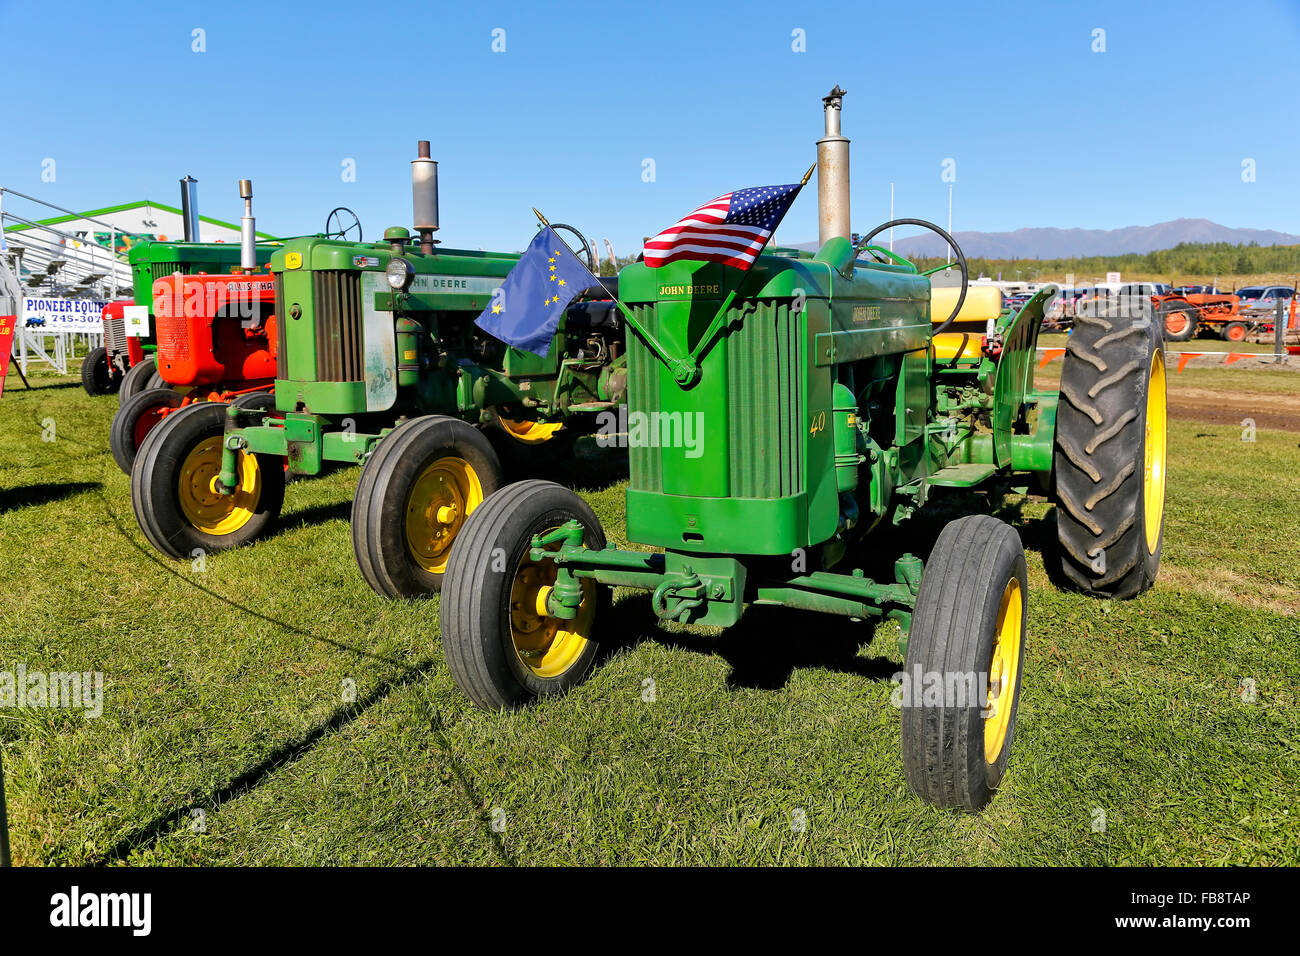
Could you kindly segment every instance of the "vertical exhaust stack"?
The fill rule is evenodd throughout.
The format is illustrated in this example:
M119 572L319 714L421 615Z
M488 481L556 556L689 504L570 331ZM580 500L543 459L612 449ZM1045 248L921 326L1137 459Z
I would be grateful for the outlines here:
M833 237L851 238L849 163L849 140L841 134L841 119L842 99L846 92L836 85L824 99L825 135L817 143L818 200L819 212L819 247Z
M179 181L181 185L181 198L184 242L199 242L199 218L197 202L197 180L188 175Z
M244 213L240 220L241 228L240 262L241 270L248 274L255 271L257 266L255 246L256 242L255 221L252 211L252 189L250 180L242 179L239 183L240 196L244 201Z
M421 251L430 255L434 250L433 232L439 229L437 162L431 159L429 141L418 141L418 158L412 161L413 224L420 237Z

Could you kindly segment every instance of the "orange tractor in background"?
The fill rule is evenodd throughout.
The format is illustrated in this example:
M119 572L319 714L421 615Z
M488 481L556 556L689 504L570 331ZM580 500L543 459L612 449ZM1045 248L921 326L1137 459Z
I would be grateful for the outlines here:
M129 475L137 453L148 433L166 416L197 401L231 402L250 408L273 408L277 345L274 282L271 274L217 275L184 275L177 273L154 282L154 311L157 334L157 372L164 384L138 392L120 406L110 428L110 446L115 459L124 472Z
M150 431L167 416L198 401L228 402L250 408L274 408L277 345L274 277L263 267L258 271L251 207L251 184L245 179L239 183L246 210L241 225L241 265L233 274L208 274L186 275L178 271L154 280L152 289L157 379L122 402L110 426L110 447L115 460L125 473L130 475L137 453Z
M1199 286L1202 291L1174 291L1164 295L1153 296L1152 301L1157 311L1158 320L1163 323L1166 341L1179 342L1190 340L1202 331L1209 331L1228 342L1239 342L1244 340L1253 322L1240 314L1240 299L1236 295L1219 293Z

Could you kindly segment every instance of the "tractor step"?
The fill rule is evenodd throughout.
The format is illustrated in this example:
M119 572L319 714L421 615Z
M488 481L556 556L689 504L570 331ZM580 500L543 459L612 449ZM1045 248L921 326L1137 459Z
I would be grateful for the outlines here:
M947 466L934 473L929 479L929 484L946 487L971 487L981 483L995 474L998 468L994 465L987 463L961 463Z

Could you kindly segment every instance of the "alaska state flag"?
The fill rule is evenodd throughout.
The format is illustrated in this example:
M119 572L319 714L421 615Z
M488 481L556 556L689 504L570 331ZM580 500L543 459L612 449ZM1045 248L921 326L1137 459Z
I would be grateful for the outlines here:
M573 298L599 282L548 225L538 233L499 289L495 291L489 304L475 321L481 329L509 345L546 357L561 316Z

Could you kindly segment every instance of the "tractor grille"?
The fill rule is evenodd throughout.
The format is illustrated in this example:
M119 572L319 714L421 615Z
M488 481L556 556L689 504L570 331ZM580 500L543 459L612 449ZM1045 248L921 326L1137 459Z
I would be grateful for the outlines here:
M274 289L274 303L277 331L276 374L279 379L288 379L287 358L287 328L288 318L284 306L284 298L283 279L280 274L275 274L273 279Z
M805 361L799 321L785 300L760 301L756 310L746 315L741 331L724 339L729 372L728 419L731 438L730 469L732 496L744 498L767 498L792 496L804 490L802 439L805 413L800 372Z
M168 277L178 271L185 275L195 274L195 270L192 264L170 261L150 263L151 282L155 282L160 279Z
M362 318L359 271L323 270L313 272L313 291L316 351L316 380L324 382L364 381Z
M109 357L121 357L126 355L128 350L125 332L125 319L120 317L110 317L103 320L104 332L104 344Z
M726 448L707 442L705 455L726 454L730 497L763 499L793 496L804 491L806 478L803 466L802 425L806 417L801 372L806 355L798 313L792 313L788 300L761 300L749 306L739 327L714 347L723 350L728 367L729 388L726 397ZM661 395L661 363L637 335L628 335L629 411L653 412L663 407ZM630 447L629 452L630 484L633 489L655 492L663 491L663 456L656 447ZM656 308L643 304L630 307L641 323L652 331L657 330ZM731 321L740 320L737 310L732 310ZM709 428L710 438L722 433Z
M155 316L157 343L160 356L173 361L184 361L189 359L190 353L187 321L184 314L180 315Z

